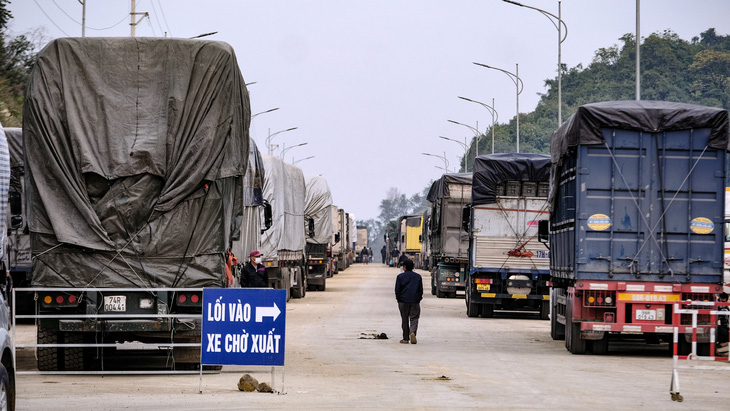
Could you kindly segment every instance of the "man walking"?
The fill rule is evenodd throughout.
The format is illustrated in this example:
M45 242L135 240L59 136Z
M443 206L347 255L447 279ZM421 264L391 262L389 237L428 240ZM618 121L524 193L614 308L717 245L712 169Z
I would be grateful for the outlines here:
M385 245L384 245L381 250L381 255L383 264L384 264L388 263L386 262L387 250Z
M405 259L403 263L404 271L397 276L395 286L395 293L398 304L402 322L403 339L399 343L406 344L416 344L417 340L416 336L420 314L420 303L423 293L423 287L421 275L412 271L414 267L413 261L409 259Z

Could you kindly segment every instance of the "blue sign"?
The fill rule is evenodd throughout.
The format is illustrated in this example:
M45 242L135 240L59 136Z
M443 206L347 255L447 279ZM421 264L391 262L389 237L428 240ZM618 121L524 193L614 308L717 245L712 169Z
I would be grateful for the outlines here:
M203 313L201 355L201 364L210 365L243 365L284 366L285 352L285 326L286 290L232 288L230 289L203 289Z

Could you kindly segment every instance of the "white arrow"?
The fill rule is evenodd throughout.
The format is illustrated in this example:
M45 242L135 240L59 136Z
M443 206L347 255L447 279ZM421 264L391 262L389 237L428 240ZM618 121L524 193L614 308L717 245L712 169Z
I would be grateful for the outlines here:
M276 320L281 312L275 302L273 307L256 307L256 322L262 322L264 317L273 317L273 321L277 321Z

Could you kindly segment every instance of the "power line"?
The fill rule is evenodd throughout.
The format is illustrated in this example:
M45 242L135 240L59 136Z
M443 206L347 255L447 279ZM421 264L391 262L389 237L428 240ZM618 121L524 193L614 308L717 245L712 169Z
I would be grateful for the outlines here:
M171 29L170 31L169 26L166 20L166 15L165 17L164 11L160 2L160 0L156 0L158 1L158 5L164 21L167 29L167 31L172 37Z
M63 29L61 29L45 11L37 1L38 0L33 0L34 2L39 8L42 12L56 28L58 28L65 36L70 37Z
M154 4L154 1L150 1L151 4L153 9L153 14L154 14L159 28L161 32L162 33L160 34L165 33L165 31L161 25L160 22L156 8Z
M86 30L87 29L98 31L108 30L117 26L127 19L127 18L126 14L120 21L113 25L105 28L95 28L86 26ZM70 15L60 6L57 4L55 0L51 0L57 8L73 22L79 25L82 25L82 23L76 20ZM68 36L68 34L64 33L65 34ZM37 2L36 0L36 4L38 4Z

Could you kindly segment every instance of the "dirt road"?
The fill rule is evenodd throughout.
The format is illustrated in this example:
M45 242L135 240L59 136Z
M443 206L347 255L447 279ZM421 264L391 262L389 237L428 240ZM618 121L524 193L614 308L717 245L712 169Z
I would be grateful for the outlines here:
M428 293L428 273L419 271L424 277L425 290L417 345L400 344L400 320L393 292L396 269L377 264L356 264L327 281L327 292L309 292L304 299L290 301L287 306L286 361L283 395L240 392L235 385L244 373L250 373L261 381L271 382L270 368L226 366L221 374L205 374L202 381L203 394L198 393L199 375L18 375L17 408L21 410L60 409L88 410L149 409L319 409L323 408L434 409L464 408L525 409L726 409L730 403L730 374L720 371L680 370L682 403L672 402L668 391L673 363L666 345L651 346L635 343L612 343L607 356L571 355L565 350L563 341L552 341L549 335L549 322L537 320L535 315L527 313L498 314L492 319L467 318L463 299L438 299ZM17 332L18 342L34 343L35 331L32 325L19 325ZM33 353L27 350L18 353L19 369L29 370L34 364ZM390 339L360 338L385 332ZM274 384L281 391L281 372L278 368Z

